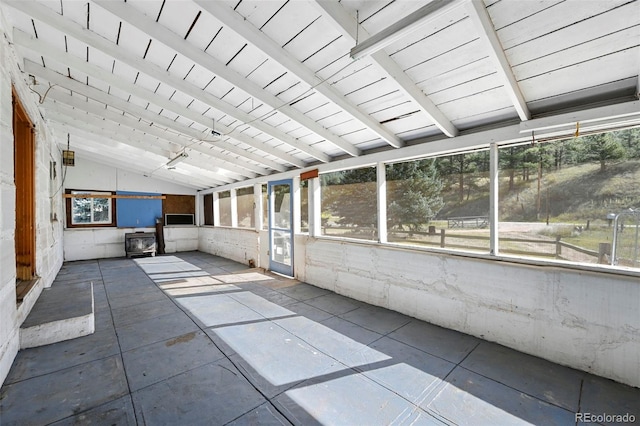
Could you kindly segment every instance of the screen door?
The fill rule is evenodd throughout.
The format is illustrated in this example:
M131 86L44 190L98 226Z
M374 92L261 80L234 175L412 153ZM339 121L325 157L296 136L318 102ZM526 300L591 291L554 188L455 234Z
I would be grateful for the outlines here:
M292 198L292 180L282 180L268 183L269 217L269 236L270 270L289 276L293 276L293 222L292 215L293 211Z

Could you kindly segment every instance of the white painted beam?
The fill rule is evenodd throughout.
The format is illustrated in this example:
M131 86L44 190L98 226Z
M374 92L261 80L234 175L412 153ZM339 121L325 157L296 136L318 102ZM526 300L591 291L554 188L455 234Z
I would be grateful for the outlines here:
M245 113L179 78L171 77L170 73L135 56L125 51L112 42L73 22L66 19L52 10L35 2L12 2L11 6L28 14L67 34L71 35L81 41L102 51L106 54L115 58L169 85L178 84L181 91L188 93L203 102L245 123L253 121L252 125L267 134L314 157L313 152L322 157L322 153L309 146L311 153L303 150L307 145L261 121L254 121L255 117ZM233 133L233 129L219 124L218 130L226 136L230 136L242 142L260 149L262 144L237 132ZM201 118L194 120L208 127L211 123L210 119ZM325 162L329 160L328 156L318 159ZM290 163L299 167L304 167L294 163ZM166 108L172 111L179 113L171 108ZM167 78L171 79L171 83L167 82Z
M161 125L173 131L198 140L202 137L202 133L194 129L163 116L157 114L139 106L116 97L57 73L31 61L25 59L25 68L26 72L47 80L53 84L66 88L84 96L113 107L154 124ZM257 154L249 152L226 141L220 141L213 144L198 143L190 148L214 157L217 150L223 151L225 150L262 164L270 168L281 172L288 169L282 165L267 159ZM226 155L224 160L252 170L250 164L245 161ZM293 161L298 161L301 167L303 162L292 157Z
M461 0L433 0L419 9L387 27L374 35L366 39L351 49L350 54L352 58L356 59L371 55L400 40L430 22L440 17L455 8L461 5Z
M114 126L119 125L159 138L160 143L167 149L173 152L187 148L189 149L196 144L175 134L168 133L155 126L151 126L143 124L133 117L124 115L100 106L99 104L86 102L77 97L66 94L59 90L54 89L50 91L45 104L50 110L57 107L50 101L54 100L65 105L75 108L75 111L82 111L94 114L112 122ZM229 171L233 174L238 175L238 179L245 177L256 177L256 173L249 171L254 167L247 169L227 162L222 158L205 153L214 169L221 169ZM255 166L256 171L262 175L268 174L265 169ZM119 131L120 127L117 127L115 131ZM68 115L71 111L65 111ZM199 150L193 150L199 152Z
M454 137L458 135L458 130L450 121L415 83L400 67L397 63L390 58L382 49L372 55L371 58L376 65L396 82L401 91L415 102L428 119L446 135L450 137ZM366 29L359 25L357 21L336 1L326 0L316 0L313 4L317 6L317 9L325 15L343 35L355 43L357 35L367 37L368 35Z
M212 72L221 78L234 85L300 124L330 142L350 155L356 156L360 154L359 149L327 129L298 110L292 107L251 81L185 40L165 27L126 3L100 0L95 0L96 3L111 13L142 31Z
M483 0L470 0L467 4L467 11L479 34L481 42L496 66L497 72L521 120L524 121L531 119L531 115L519 86L499 40L490 17L487 11Z
M404 142L392 132L358 108L332 86L321 80L308 68L239 14L222 2L201 0L194 0L197 4L233 31L261 50L268 56L286 68L328 99L371 130L390 145L397 148L403 146Z
M575 131L576 123L580 123L581 130L595 130L598 128L603 128L624 125L633 125L640 124L640 100L594 108L587 110L570 112L547 117L529 120L520 124L520 133L530 134L534 131L536 135L545 133L556 132L561 134Z

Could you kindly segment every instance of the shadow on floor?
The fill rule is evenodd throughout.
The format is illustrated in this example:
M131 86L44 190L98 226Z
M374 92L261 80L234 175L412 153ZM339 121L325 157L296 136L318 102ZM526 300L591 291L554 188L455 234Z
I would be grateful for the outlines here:
M331 292L198 251L150 258L97 260L65 263L55 282L94 281L96 326L94 335L20 352L0 392L0 425L143 424L153 425L294 424L380 425L395 424L576 424L577 413L640 416L640 390L568 368L390 311L353 300Z

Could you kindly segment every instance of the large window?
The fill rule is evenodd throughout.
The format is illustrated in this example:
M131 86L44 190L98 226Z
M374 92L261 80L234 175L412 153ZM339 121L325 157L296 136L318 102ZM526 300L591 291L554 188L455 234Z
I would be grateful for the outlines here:
M504 147L499 151L500 171L499 248L501 253L550 258L573 262L611 264L613 250L617 258L613 263L623 266L640 266L638 250L638 229L640 214L635 214L640 205L640 128L614 132L588 135L569 139L529 145ZM614 237L616 241L615 252L613 248Z
M320 176L322 188L322 235L328 235L373 240L377 240L377 200L376 167L371 167L324 174Z
M387 191L387 213L388 241L396 243L485 252L489 252L489 150L476 152L463 153L431 159L424 159L386 165Z
M232 226L231 203L231 198L230 191L224 191L219 193L219 201L220 223L221 226Z
M203 196L204 216L204 225L214 225L214 221L213 200L213 194L207 194Z
M113 197L107 197L101 198L100 195L114 195L110 192L105 192L81 190L67 190L66 193L74 196L67 199L67 227L74 227L115 226L115 206ZM92 195L90 196L82 197L82 195Z
M238 227L247 228L255 228L255 222L254 195L253 187L248 187L244 188L237 189L237 205Z

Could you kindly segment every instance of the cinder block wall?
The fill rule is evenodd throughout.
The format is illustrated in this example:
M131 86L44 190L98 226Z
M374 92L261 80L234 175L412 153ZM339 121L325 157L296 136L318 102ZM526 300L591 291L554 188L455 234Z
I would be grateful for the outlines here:
M640 386L640 281L638 275L600 272L579 269L511 262L505 259L494 259L397 248L371 243L363 243L314 238L297 235L294 247L294 273L298 279L352 298L399 312L448 328L456 330L555 362L634 386ZM259 252L260 266L268 268L268 234L227 228L202 227L200 231L200 250L244 262L244 253Z
M0 12L0 30L7 36L0 39L0 384L4 380L18 351L19 343L19 328L33 306L43 288L50 286L62 264L62 210L61 194L52 197L61 183L60 152L51 133L37 108L36 95L30 91L26 83L26 76L19 70L18 63L19 59L10 43L11 30L7 25L1 9ZM16 305L15 211L16 191L15 193L13 154L14 149L13 130L12 86L15 88L22 103L36 128L35 178L36 194L36 273L40 279L20 305ZM50 161L56 161L57 180L50 180Z
M391 248L375 245L332 241L310 238L296 242L304 245L304 261L297 262L296 276L310 283L365 302L387 308L445 327L473 335L542 358L634 386L640 387L640 281L637 276L579 270L553 266L528 265L505 261Z

